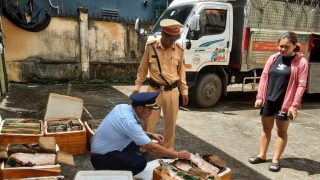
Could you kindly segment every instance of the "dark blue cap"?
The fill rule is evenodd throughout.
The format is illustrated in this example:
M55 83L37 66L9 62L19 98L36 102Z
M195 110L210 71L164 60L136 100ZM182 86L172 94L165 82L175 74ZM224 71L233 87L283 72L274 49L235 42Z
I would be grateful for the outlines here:
M139 106L143 106L148 107L152 109L159 109L159 107L156 103L156 99L159 94L159 92L140 92L142 93L132 94L131 93L130 98L133 100L132 105Z

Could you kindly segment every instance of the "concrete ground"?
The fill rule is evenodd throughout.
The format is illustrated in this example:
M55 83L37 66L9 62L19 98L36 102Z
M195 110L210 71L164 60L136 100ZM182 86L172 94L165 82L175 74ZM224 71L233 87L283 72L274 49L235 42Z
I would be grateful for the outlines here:
M281 180L288 179L301 179L308 180L315 179L320 179L320 143L319 139L320 133L320 95L304 95L303 99L302 108L298 111L299 115L297 119L291 122L289 128L289 138L287 146L281 158L282 169L279 173L269 172L268 167L273 155L276 135L276 130L273 130L273 134L268 153L268 162L263 164L253 165L248 162L248 157L258 154L261 126L259 114L259 110L253 107L255 99L256 92L250 92L242 93L236 92L240 87L236 85L228 87L229 92L227 97L222 97L215 107L207 109L200 109L194 106L190 103L186 108L181 108L178 117L176 129L176 150L186 149L193 153L217 155L223 158L232 172L232 178L237 180L260 179L264 180L271 179ZM70 86L67 84L49 85L29 84L10 84L8 95L0 102L0 114L2 118L19 117L26 117L43 119L49 93L67 94L84 99L84 107L91 113L93 118L98 119L102 119L116 104L125 103L130 103L130 99L128 96L132 93L133 86L116 84L110 85L74 84ZM79 170L93 170L88 154L74 156L76 167L62 165L62 174L72 179ZM157 132L163 134L163 119L161 118L158 123ZM147 154L146 158L150 161L160 157L153 154ZM82 119L85 121L92 119L84 110ZM146 89L145 85L142 90Z

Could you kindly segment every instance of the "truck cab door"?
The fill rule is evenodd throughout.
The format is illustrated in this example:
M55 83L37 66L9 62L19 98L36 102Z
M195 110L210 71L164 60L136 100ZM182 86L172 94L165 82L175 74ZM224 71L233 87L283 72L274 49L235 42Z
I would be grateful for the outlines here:
M231 47L232 31L232 20L231 16L232 10L232 6L227 4L218 4L216 5L205 5L201 6L196 10L196 14L200 15L199 24L200 30L196 32L196 36L191 42L191 48L185 50L185 55L186 71L198 72L203 67L209 65L229 65L229 60ZM184 37L183 42L185 48L188 41L187 37Z

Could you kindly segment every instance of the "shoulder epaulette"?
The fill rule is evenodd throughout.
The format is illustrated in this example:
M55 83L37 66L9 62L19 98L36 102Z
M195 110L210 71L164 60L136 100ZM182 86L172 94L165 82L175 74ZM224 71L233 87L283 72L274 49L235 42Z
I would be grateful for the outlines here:
M178 47L184 51L185 49L181 44L177 43L176 42L177 47Z
M146 43L146 45L149 45L154 43L158 41L155 39L153 40L151 40Z

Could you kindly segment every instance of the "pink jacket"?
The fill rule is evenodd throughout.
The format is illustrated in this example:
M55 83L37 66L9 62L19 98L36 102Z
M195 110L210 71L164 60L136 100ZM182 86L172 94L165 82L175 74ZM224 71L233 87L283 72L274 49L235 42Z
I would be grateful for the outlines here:
M300 54L296 53L296 57L292 60L291 65L291 72L289 81L284 100L282 105L281 112L284 113L288 113L288 110L291 106L291 108L296 110L301 107L301 103L302 97L306 88L307 79L308 75L308 63L307 61L302 54ZM262 73L257 94L256 99L262 100L262 106L265 103L268 84L268 73L271 66L280 54L281 53L277 53L270 56L266 63Z

